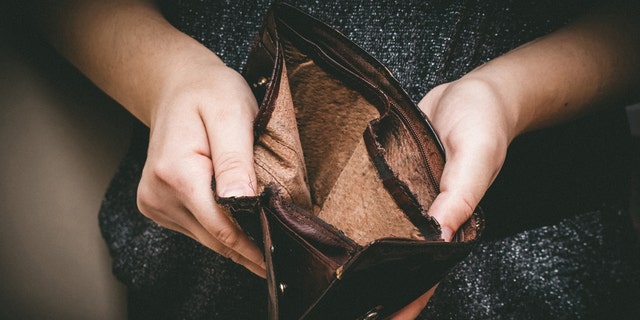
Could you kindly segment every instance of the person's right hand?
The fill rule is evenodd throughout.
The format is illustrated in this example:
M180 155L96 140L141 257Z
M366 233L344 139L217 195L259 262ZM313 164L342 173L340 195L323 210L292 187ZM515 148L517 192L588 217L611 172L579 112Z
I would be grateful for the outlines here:
M226 210L216 204L211 186L214 175L219 196L251 196L256 194L256 182L253 164L253 121L257 111L257 103L248 85L240 74L226 66L215 53L168 22L152 0L109 1L105 0L77 0L58 5L41 5L51 20L43 20L42 30L55 47L99 87L150 128L150 139L147 159L138 189L138 207L143 214L163 226L184 234L263 277L266 273L262 254L255 244L243 233Z
M166 93L150 115L150 140L147 159L138 190L138 207L143 214L164 227L183 233L222 255L231 259L258 275L265 277L265 264L261 253L253 242L242 232L226 210L216 204L211 187L211 178L215 175L217 193L221 196L251 196L256 194L256 181L253 165L253 133L252 124L257 111L257 104L251 91L244 79L238 73L223 65L206 63L202 65L189 60L179 76L171 80L178 85Z

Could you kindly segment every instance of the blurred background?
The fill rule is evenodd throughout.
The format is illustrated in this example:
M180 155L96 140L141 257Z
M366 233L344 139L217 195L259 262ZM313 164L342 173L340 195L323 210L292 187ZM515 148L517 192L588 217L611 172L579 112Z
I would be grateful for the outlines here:
M123 109L101 92L39 40L30 35L3 24L0 33L0 131L0 319L126 319L124 289L111 274L111 262L98 228L97 215L104 192L128 144L132 119Z
M96 88L37 38L0 22L0 141L0 319L126 319L125 290L112 275L109 256L98 229L97 214L104 193L128 144L132 119L123 109ZM628 108L633 133L636 137L636 150L640 150L640 104ZM632 200L635 212L640 212L640 196L636 190ZM635 162L637 171L640 164L640 152L636 152ZM636 186L640 183L636 170Z

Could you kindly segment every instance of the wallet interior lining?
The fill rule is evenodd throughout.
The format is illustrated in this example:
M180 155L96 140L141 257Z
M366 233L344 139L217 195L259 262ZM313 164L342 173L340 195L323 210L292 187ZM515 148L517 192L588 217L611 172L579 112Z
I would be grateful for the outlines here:
M379 111L361 94L319 66L309 57L284 40L284 61L285 62L276 107L256 148L256 164L259 182L262 186L275 182L292 202L312 212L325 221L340 230L357 243L364 245L374 240L387 237L417 239L423 239L417 229L407 218L383 186L364 146L363 133L369 122L379 117ZM422 184L430 183L423 177Z

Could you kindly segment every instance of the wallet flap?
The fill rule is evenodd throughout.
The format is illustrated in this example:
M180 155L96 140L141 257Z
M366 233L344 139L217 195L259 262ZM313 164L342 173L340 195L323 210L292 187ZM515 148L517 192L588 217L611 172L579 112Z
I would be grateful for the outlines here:
M381 239L364 248L345 265L337 270L335 279L319 299L304 315L303 319L384 319L423 294L439 281L455 263L467 255L471 247L470 243L421 242L393 239Z

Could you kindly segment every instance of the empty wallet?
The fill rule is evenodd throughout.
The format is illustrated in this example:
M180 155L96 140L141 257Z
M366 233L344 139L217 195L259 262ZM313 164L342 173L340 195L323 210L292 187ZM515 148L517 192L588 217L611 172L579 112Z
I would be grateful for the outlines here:
M244 74L261 106L254 124L255 140L254 157L260 195L256 197L217 198L218 202L228 208L238 224L264 251L267 268L270 319L384 319L414 300L433 286L459 261L467 255L482 232L484 220L479 208L457 232L452 242L443 242L439 223L427 213L439 190L439 182L445 161L443 149L431 125L386 67L331 27L287 4L278 3L272 7L249 55Z

